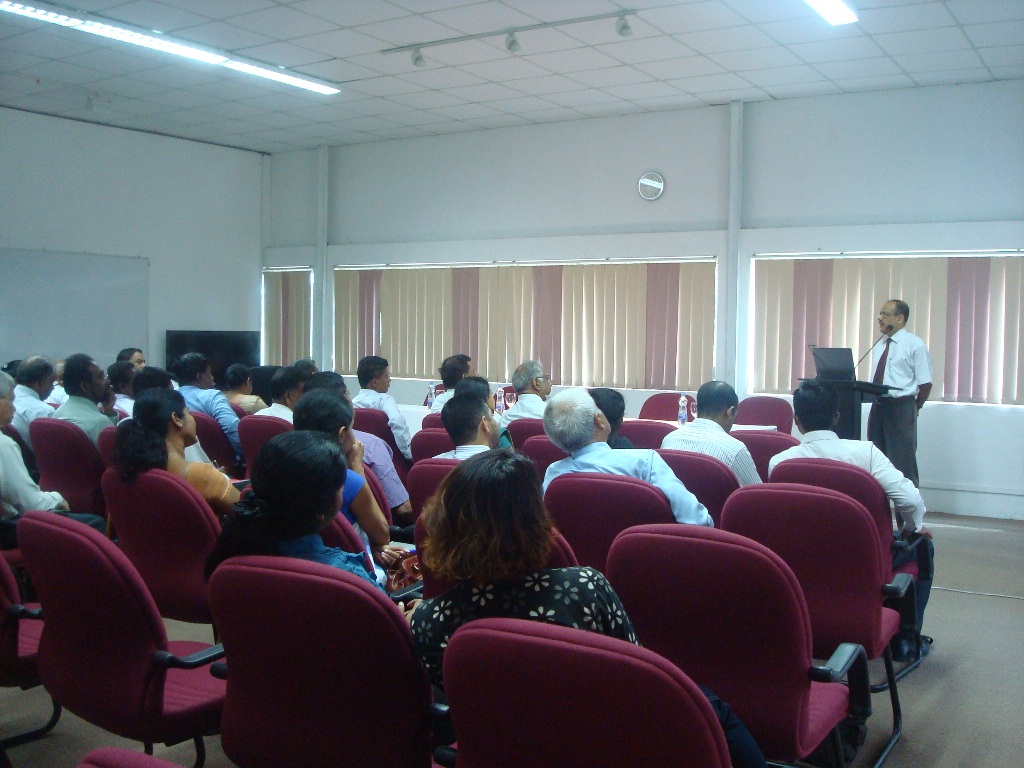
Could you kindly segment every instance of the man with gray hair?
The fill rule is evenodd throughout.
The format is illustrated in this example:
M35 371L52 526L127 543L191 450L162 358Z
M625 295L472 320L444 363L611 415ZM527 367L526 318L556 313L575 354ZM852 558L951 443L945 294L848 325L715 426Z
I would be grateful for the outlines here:
M545 432L555 445L571 455L567 458L553 463L548 467L544 480L544 491L556 477L573 472L595 472L634 477L652 484L665 494L677 522L713 527L714 523L707 510L685 487L659 455L654 450L634 449L613 450L606 441L611 429L606 418L587 391L582 389L572 389L560 392L548 400L543 416Z
M21 361L15 374L14 400L15 414L11 423L27 444L31 446L29 424L37 418L54 416L54 409L46 401L53 391L55 380L55 372L53 364L46 358L41 356L32 356Z
M552 386L550 375L545 374L542 363L538 360L528 360L519 365L512 374L511 383L517 393L517 402L510 408L503 412L499 423L500 429L505 429L511 421L526 418L540 419L544 417L545 402L550 395Z

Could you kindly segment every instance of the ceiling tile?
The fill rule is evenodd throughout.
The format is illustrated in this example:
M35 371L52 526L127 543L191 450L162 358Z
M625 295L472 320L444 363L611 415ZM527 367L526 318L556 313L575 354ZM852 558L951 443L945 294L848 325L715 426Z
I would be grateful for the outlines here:
M1015 0L946 0L946 5L957 21L963 24L973 24L990 22L1024 20L1024 4Z
M879 77L846 79L834 81L845 91L851 92L894 89L910 87L914 84L908 75L894 75Z
M397 55L384 57L379 55L379 51L385 47L380 41L356 31L348 29L339 29L331 32L292 39L292 43L308 49L327 54L335 58L348 58L364 54L372 54L379 57L397 60L401 56ZM406 57L404 65L408 66L408 61Z
M296 95L301 92L296 89L290 89L286 92L274 93L267 93L263 95L242 100L242 102L260 108L273 111L288 111L298 109L310 103L307 97Z
M741 72L751 70L799 65L801 61L786 49L780 46L751 50L708 54L707 58L729 70Z
M828 78L833 80L894 75L900 74L901 70L891 58L885 57L878 57L869 59L835 62L827 62L814 65L814 68Z
M571 78L592 87L602 88L648 82L652 80L651 76L631 67L620 65L620 66L574 73Z
M232 51L273 42L270 37L247 30L222 22L217 21L177 31L175 36L182 40L213 47L226 51Z
M375 77L349 83L345 86L347 90L373 96L389 96L401 94L418 92L424 90L423 88L398 78L384 77Z
M508 114L501 114L497 116L469 120L467 122L484 129L490 129L519 126L529 124L529 120L520 116Z
M1021 44L1024 40L1024 21L1010 21L997 23L973 25L967 26L963 28L966 35L973 44L980 48L1008 46Z
M382 48L402 46L460 36L458 31L421 16L406 16L357 27L359 32L379 40L383 42Z
M618 101L619 97L614 96L597 89L589 89L579 91L551 94L544 97L547 100L563 106L574 108L609 102L610 101Z
M843 61L875 57L883 55L883 51L869 38L862 36L856 37L818 42L789 45L790 50L796 55L808 63L819 63L837 61Z
M971 45L960 29L955 27L942 29L877 35L872 39L889 55L911 54L948 51L967 48Z
M618 100L618 101L579 107L578 111L589 117L602 117L621 116L631 114L638 114L642 112L643 108L630 102Z
M416 110L414 111L406 111L390 114L387 119L400 125L415 126L434 124L441 122L447 122L448 118L443 117L430 111L424 111Z
M560 104L555 99L551 99L527 96L513 99L505 99L488 102L488 106L495 108L504 112L517 113L527 113L547 109L552 109L556 104Z
M677 39L697 52L705 54L761 48L775 45L775 41L756 27L748 25L744 26L675 35Z
M44 63L25 68L21 70L24 74L64 84L75 84L90 83L105 79L104 74L96 70L78 66L60 61L48 61Z
M634 64L671 59L694 55L694 51L681 43L674 37L666 35L662 36L598 46L597 49L623 63Z
M336 24L286 6L279 6L245 15L231 17L229 21L232 25L263 34L270 32L277 38L284 40L315 35L335 30Z
M960 69L966 70L983 69L984 65L978 54L974 50L967 49L963 50L946 51L939 53L927 53L893 57L894 61L907 73L914 74L928 72L939 72Z
M549 0L503 0L504 4L516 9L540 21L548 22L589 16L613 12L620 10L618 6L608 0L560 0L556 3Z
M911 5L864 10L860 12L859 25L862 30L872 35L888 33L923 30L954 26L956 21L942 2L930 2Z
M710 29L739 26L747 23L743 18L733 11L723 2L712 1L669 5L643 12L643 17L648 23L668 34L686 33Z
M96 82L94 87L104 93L108 93L124 97L138 98L158 94L161 101L165 101L172 106L187 106L181 104L176 105L171 100L172 92L162 86L135 78L124 76L119 76ZM209 103L212 100L202 97L195 97L205 103ZM189 107L196 105L192 103Z
M448 107L443 107L431 111L441 116L457 120L466 120L472 118L478 118L502 114L500 111L480 104L465 104Z
M576 49L522 57L526 60L555 73L569 74L575 72L609 67L618 64L614 59L594 49L588 48L574 48Z
M829 41L851 37L858 37L864 35L856 24L833 27L829 25L816 15L810 17L781 22L771 22L758 25L759 29L774 40L785 45L813 42Z
M537 53L549 53L553 51L563 51L569 48L580 48L584 44L574 38L570 37L559 29L533 29L528 32L521 32L517 34L522 51L515 55L522 56ZM481 40L482 44L489 46L505 56L511 55L505 50L505 35L499 35L495 37L488 37Z
M285 42L277 42L238 50L237 55L261 63L274 66L293 67L321 62L330 57L326 54Z
M365 68L357 66L343 59L333 59L312 64L293 67L293 71L330 81L339 84L346 84L350 81L359 81L376 78L379 74Z
M132 46L122 46L117 48L103 49L97 49L74 55L63 59L68 63L92 68L110 75L129 74L156 68L166 61L167 57L155 52Z
M460 66L466 64L505 58L509 55L503 48L498 48L482 40L469 40L457 44L429 47L422 52L428 63L437 63L448 65ZM405 57L410 55L406 53L394 55Z
M776 99L809 97L813 96L838 94L842 92L840 88L833 83L825 81L813 83L799 83L780 85L769 85L764 87L765 92Z
M487 82L482 78L457 68L446 67L430 70L418 70L402 75L400 79L425 88L438 89L448 89L479 84Z
M672 85L687 93L701 94L714 91L743 89L750 87L750 83L742 78L732 73L686 78L670 81Z
M792 66L751 71L743 73L744 79L759 87L818 82L823 80L822 74L813 67L805 65Z
M249 119L257 115L263 114L267 111L248 104L236 101L230 102L218 101L193 111L199 111L220 118Z
M971 70L959 69L951 71L936 71L912 74L912 78L916 85L925 86L990 81L991 77L987 69L979 69Z
M443 92L422 91L418 93L404 94L389 97L391 101L409 108L418 109L432 109L466 103L463 99L459 99Z
M990 67L989 69L996 78L1001 80L1024 79L1024 64L1017 66L1010 66Z
M648 99L632 99L633 103L644 108L658 111L696 107L704 105L704 101L697 97L689 94L679 93L674 95L665 97Z
M505 98L514 98L522 96L521 92L497 83L483 83L481 84L445 89L449 94L461 99L472 102L483 102Z
M522 93L530 95L541 95L580 90L586 87L579 82L561 75L549 75L540 77L518 79L509 83L510 87Z
M195 91L224 101L232 101L258 97L266 94L268 89L255 78L240 76L239 77L219 79L215 81L192 87ZM143 73L139 76L145 78L150 73Z
M575 120L584 118L586 116L578 111L562 107L554 108L527 113L526 116L530 121L535 123L546 122L559 122L569 120Z
M700 94L701 99L711 105L723 105L736 101L749 102L770 100L770 96L766 91L754 88L746 88L742 89L726 90L709 92Z
M102 11L102 17L115 21L120 21L147 30L153 30L166 33L186 27L196 26L209 22L209 17L188 12L172 6L150 0L144 0L140 2L131 2Z
M469 64L461 67L462 70L487 80L498 82L506 82L512 80L549 75L550 71L523 58L514 57L499 60Z
M171 89L190 87L216 82L222 82L227 71L219 67L212 67L196 62L180 61L172 65L164 66L140 72L132 75L138 79L164 86Z
M38 57L58 59L65 58L99 48L101 38L68 31L54 29L54 34L50 34L46 31L33 31L6 38L3 43L4 49L29 53Z
M684 77L691 77L720 74L726 71L722 66L703 56L692 56L684 58L646 64L638 64L636 68L651 75L657 79L668 80Z
M294 127L307 124L305 120L289 113L281 112L268 112L251 118L248 122L254 125L258 125L276 129L285 128L294 128Z
M990 67L1015 67L1024 65L1024 45L1002 47L985 48L978 51L985 64Z
M630 16L625 18L631 30L629 37L624 39L617 31L618 19L609 18L569 25L560 28L569 36L588 45L616 44L625 40L640 41L655 37L664 37L661 31L646 22L639 16Z
M604 91L615 97L635 101L676 96L680 95L679 90L663 82L645 82L619 86L603 87Z
M208 0L161 0L164 4L212 19L225 19L233 16L245 14L264 9L273 7L275 3L271 0L216 0L212 2ZM82 0L75 0L75 5L80 5Z
M389 115L403 113L409 111L409 106L388 98L369 98L356 101L346 102L344 106L348 110L360 116L372 116ZM425 91L420 93L424 95L431 93Z
M190 90L161 90L156 100L160 103L178 110L191 110L201 107L207 107L218 102L213 98ZM96 84L105 89L108 81Z
M36 95L60 89L62 85L54 82L17 73L0 73L0 101L7 103L9 99L20 96Z
M357 26L409 15L409 11L387 2L366 2L366 0L304 0L291 5L295 9L324 19L345 27Z
M479 0L388 0L393 4L403 8L413 13L425 13L442 10L452 6L457 6L470 5L479 2Z
M810 8L801 2L780 2L776 0L725 0L726 4L734 11L750 22L757 24L778 21L786 21L810 18L818 18Z
M491 2L477 2L470 5L463 5L425 14L426 18L450 28L462 34L478 34L535 24L537 20L518 10L501 3Z

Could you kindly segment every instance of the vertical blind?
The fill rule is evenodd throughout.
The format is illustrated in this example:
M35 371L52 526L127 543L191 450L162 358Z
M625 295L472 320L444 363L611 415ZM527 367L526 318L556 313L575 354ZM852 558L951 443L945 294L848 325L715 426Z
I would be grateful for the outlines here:
M312 271L308 269L283 271L263 271L263 363L270 365L283 365L311 356Z
M1020 327L1024 257L1013 255L974 255L961 257L918 257L807 259L755 259L752 328L752 378L755 391L782 393L792 391L800 378L815 375L809 345L851 347L858 360L879 337L875 316L883 303L896 297L907 302L911 310L907 328L927 343L934 366L933 396L948 401L1024 405L1024 385L1019 374L1024 348ZM870 355L856 371L859 379L870 379Z
M494 380L508 381L513 369L525 359L540 359L557 384L581 386L606 386L693 390L712 376L714 350L715 262L521 266L364 270L338 269L335 273L335 358L340 368L354 369L359 357L376 353L388 358L395 376L432 378L441 359L458 351L471 355L480 371Z

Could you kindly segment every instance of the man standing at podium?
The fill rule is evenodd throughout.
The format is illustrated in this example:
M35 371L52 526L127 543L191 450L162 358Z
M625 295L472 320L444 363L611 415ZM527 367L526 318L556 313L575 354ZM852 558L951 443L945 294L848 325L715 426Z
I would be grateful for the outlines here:
M868 422L868 437L913 484L919 487L919 476L916 458L918 413L928 398L932 387L932 362L926 346L922 339L905 329L910 313L909 304L895 298L882 305L877 317L879 328L885 339L884 344L876 344L872 356L873 383L886 385L892 387L888 393L880 396L872 406Z

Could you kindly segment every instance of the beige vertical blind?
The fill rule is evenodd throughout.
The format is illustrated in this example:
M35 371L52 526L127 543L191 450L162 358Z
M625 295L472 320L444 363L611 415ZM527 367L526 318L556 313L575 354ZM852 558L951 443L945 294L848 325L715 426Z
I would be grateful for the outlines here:
M285 365L311 355L312 270L263 271L263 363L271 365Z
M1021 373L1021 362L1024 358L1024 345L1022 301L1024 297L1024 257L993 258L990 287L992 298L989 323L991 336L990 347L993 363L989 369L991 375L988 386L988 401L1009 404L1024 405L1024 377Z
M532 269L527 267L488 267L479 270L479 346L476 363L476 369L493 380L509 381L512 371L523 361L531 358L531 347Z
M790 391L791 373L793 363L792 346L794 260L757 260L755 264L755 289L751 339L754 360L752 382L754 391L778 393Z
M335 368L342 371L355 370L359 359L360 341L360 272L353 270L335 270L334 275L334 352Z
M716 287L716 264L711 262L681 264L679 279L679 306L677 336L677 374L676 389L694 391L703 383L712 379L714 370Z
M381 355L388 359L392 369L408 377L435 378L439 362L452 353L452 269L397 269L383 271L381 286Z

